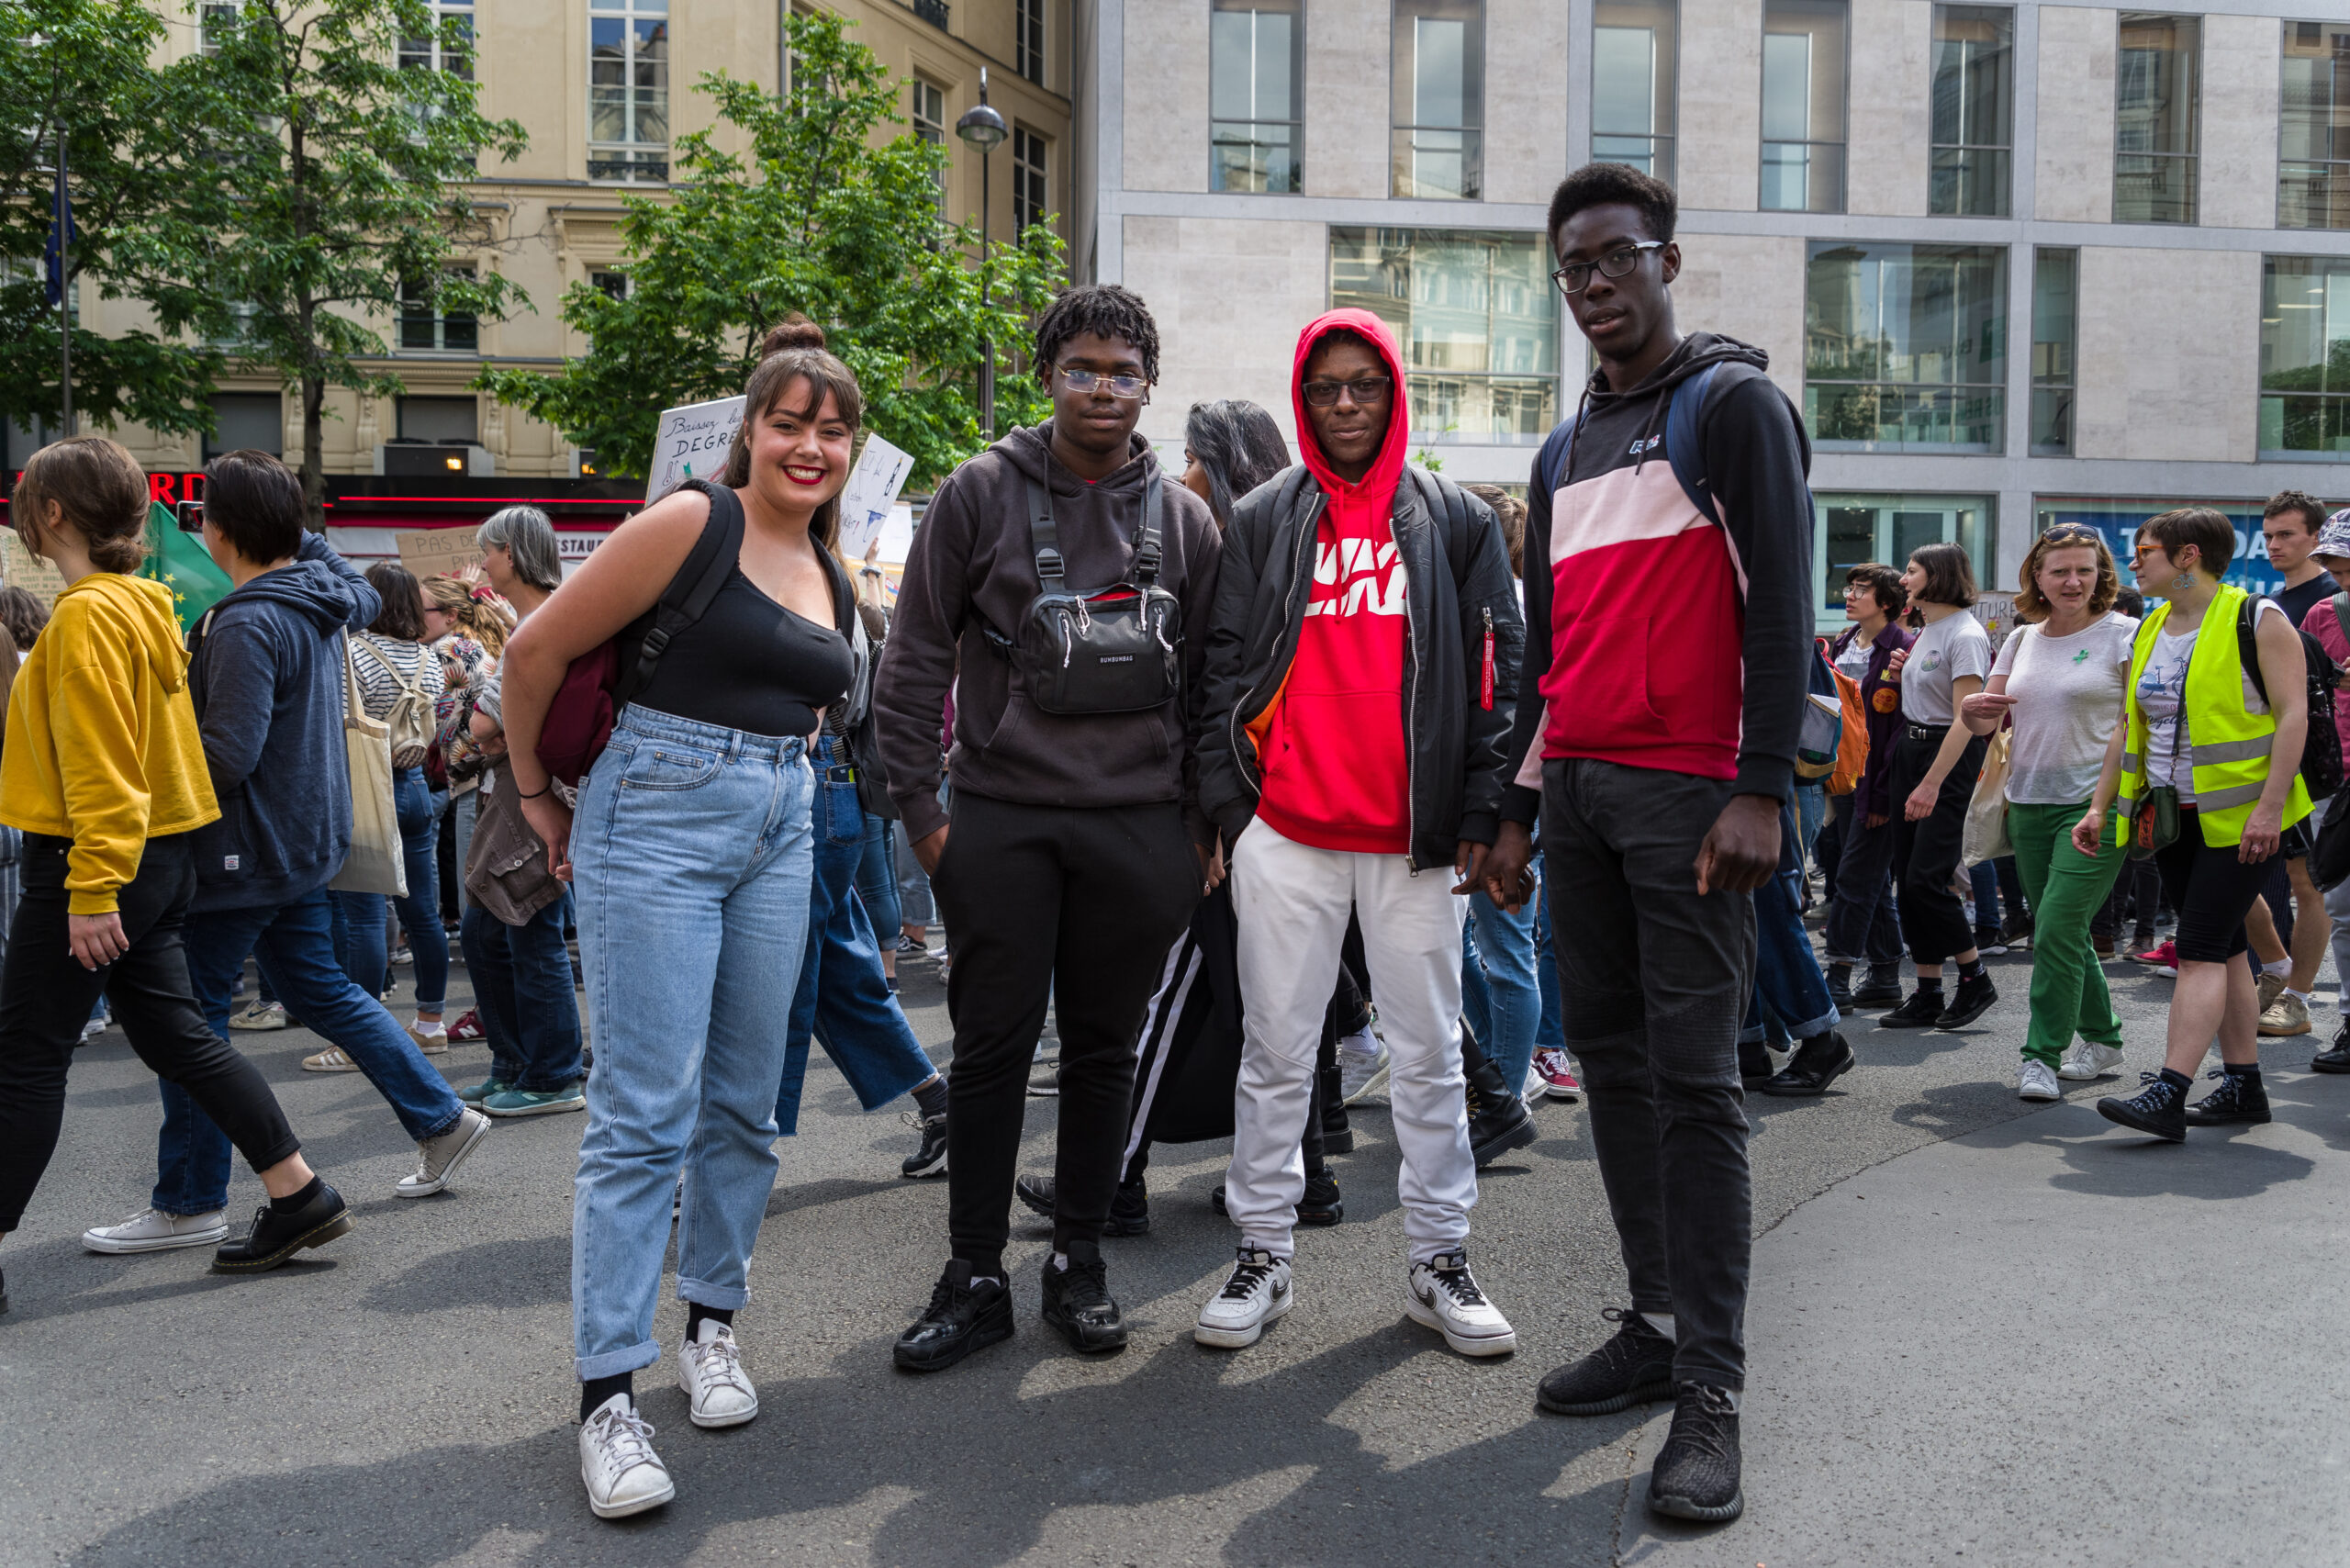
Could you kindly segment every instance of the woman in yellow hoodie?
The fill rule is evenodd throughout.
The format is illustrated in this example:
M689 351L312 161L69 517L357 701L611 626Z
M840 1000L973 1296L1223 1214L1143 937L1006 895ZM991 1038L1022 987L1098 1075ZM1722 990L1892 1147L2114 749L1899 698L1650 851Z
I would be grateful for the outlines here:
M209 1029L192 994L183 945L183 921L197 884L188 834L218 816L186 682L185 655L166 587L131 576L141 559L149 493L144 472L117 442L88 435L53 443L32 455L17 485L9 516L21 542L59 568L68 585L11 691L0 756L0 821L24 832L23 887L0 980L0 1237L16 1229L59 1138L68 1067L83 1025L102 991L142 1061L195 1097L257 1170L270 1199L249 1236L218 1249L215 1267L241 1271L274 1266L300 1247L319 1245L351 1228L341 1197L312 1172L263 1075Z

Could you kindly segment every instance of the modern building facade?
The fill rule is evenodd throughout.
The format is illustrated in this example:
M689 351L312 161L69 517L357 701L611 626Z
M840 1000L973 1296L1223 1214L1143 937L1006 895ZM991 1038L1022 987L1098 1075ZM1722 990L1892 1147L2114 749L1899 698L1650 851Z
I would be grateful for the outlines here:
M2229 2L2174 13L2043 4L1946 5L1925 0L1078 0L1076 249L1079 273L1136 287L1161 323L1166 372L1143 429L1172 449L1193 399L1252 397L1293 433L1288 379L1297 328L1332 305L1366 305L1393 323L1408 354L1416 442L1452 476L1523 486L1541 436L1575 404L1589 355L1549 276L1544 208L1557 179L1594 157L1630 162L1673 181L1681 196L1679 320L1757 343L1811 429L1821 623L1841 620L1838 567L1947 538L1967 544L1987 588L2008 588L2031 536L2059 516L2122 530L2167 505L2209 500L2237 517L2252 578L2272 578L2256 541L2260 501L2285 487L2350 504L2350 20Z

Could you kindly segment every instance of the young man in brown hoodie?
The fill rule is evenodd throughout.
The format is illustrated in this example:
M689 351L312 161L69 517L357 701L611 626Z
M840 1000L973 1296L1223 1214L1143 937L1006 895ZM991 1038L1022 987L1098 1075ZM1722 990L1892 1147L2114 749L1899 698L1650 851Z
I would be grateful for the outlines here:
M1169 947L1187 924L1205 877L1214 831L1199 811L1188 739L1221 543L1208 507L1162 471L1136 426L1158 370L1158 332L1141 299L1116 285L1069 288L1043 314L1032 363L1053 398L1053 418L1035 429L1016 429L941 483L915 540L874 694L882 753L909 842L927 872L957 947L948 990L956 1036L949 1091L950 1260L923 1315L897 1339L894 1360L907 1371L939 1371L1013 1332L1003 1257L1032 1053L1049 1002L1062 1040L1053 1251L1044 1269L1043 1316L1083 1352L1121 1349L1127 1333L1107 1287L1099 1242L1118 1178L1141 1019ZM1158 707L1110 712L1048 711L1020 673L1011 651L1044 587L1032 508L1048 505L1060 585L1103 606L1148 577L1179 601L1177 690ZM941 724L953 686L952 814L938 804ZM1152 532L1155 578L1141 543Z

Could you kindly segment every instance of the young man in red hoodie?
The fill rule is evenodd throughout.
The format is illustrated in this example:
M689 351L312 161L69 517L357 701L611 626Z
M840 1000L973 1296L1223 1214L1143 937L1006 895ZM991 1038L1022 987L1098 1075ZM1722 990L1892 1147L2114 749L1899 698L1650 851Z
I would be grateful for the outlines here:
M1807 437L1791 404L1763 374L1763 352L1718 334L1678 332L1669 289L1680 267L1672 188L1622 163L1592 163L1561 183L1548 213L1558 283L1599 362L1576 418L1558 427L1538 457L1528 494L1526 664L1540 689L1520 705L1511 748L1524 766L1504 799L1500 836L1485 868L1490 896L1516 902L1539 809L1567 1038L1584 1069L1592 1137L1630 1282L1631 1309L1608 1308L1617 1335L1542 1382L1539 1404L1561 1415L1604 1415L1649 1400L1675 1400L1672 1428L1651 1471L1652 1510L1717 1523L1742 1511L1738 1405L1745 1376L1742 1327L1751 1245L1751 1181L1736 1041L1757 959L1754 890L1776 871L1811 651L1811 509Z
M1410 427L1404 369L1386 323L1365 310L1337 310L1307 326L1296 350L1293 392L1302 462L1258 488L1236 507L1225 540L1200 706L1200 800L1230 852L1245 1034L1225 1203L1242 1239L1229 1281L1203 1310L1194 1336L1204 1345L1245 1347L1290 1307L1292 1230L1305 1179L1298 1145L1309 1109L1320 1029L1351 913L1358 914L1391 1058L1391 1096L1409 1244L1405 1310L1465 1355L1500 1355L1515 1348L1514 1331L1479 1290L1467 1262L1468 1212L1478 1195L1464 1101L1460 1030L1463 907L1494 833L1524 627L1503 533L1488 508L1445 480L1404 466Z

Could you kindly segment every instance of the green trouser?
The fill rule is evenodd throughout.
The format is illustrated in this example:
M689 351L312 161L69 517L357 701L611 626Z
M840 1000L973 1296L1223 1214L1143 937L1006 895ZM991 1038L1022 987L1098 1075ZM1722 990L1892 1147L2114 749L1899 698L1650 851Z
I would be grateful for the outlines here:
M2030 1025L2022 1055L2057 1068L2075 1034L2092 1043L2120 1047L2123 1036L2090 935L2092 917L2106 903L2127 851L2120 846L2103 845L2094 857L2082 856L2073 845L2071 831L2087 809L2086 801L2068 805L2009 804L2006 824L2032 921L2033 969L2030 991Z

